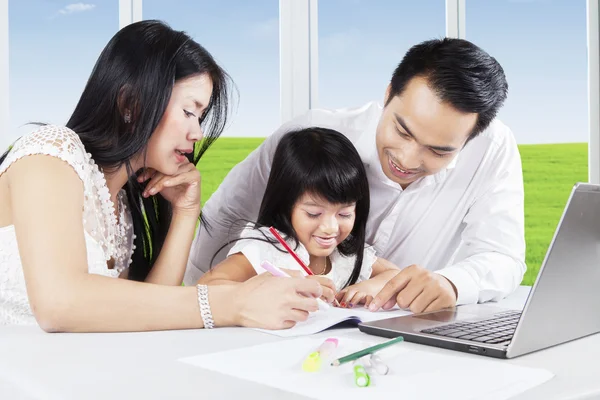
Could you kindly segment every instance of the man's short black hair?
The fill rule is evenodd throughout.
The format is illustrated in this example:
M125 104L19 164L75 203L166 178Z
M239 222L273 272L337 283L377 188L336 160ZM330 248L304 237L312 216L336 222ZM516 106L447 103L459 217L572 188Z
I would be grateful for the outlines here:
M487 128L503 104L507 96L508 86L504 72L497 60L480 48L467 40L452 38L444 38L425 41L412 47L406 54L394 72L391 81L390 95L386 104L394 97L401 94L410 80L416 77L421 77L427 80L429 86L443 102L450 104L459 111L478 114L476 125L470 135L469 140Z

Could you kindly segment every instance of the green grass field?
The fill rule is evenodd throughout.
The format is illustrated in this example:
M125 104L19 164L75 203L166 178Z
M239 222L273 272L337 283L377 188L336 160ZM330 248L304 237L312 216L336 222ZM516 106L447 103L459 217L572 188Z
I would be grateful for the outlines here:
M522 284L531 285L534 281L569 194L574 183L587 181L587 143L577 144L539 145L523 145L519 147L522 159L525 189L525 223L527 250L526 258L528 269ZM241 161L265 139L259 138L220 138L202 158L199 168L202 173L202 201L205 202L216 189L231 168Z
M533 284L555 230L572 187L575 182L586 182L588 178L588 166L587 143L577 143L575 144L536 145L523 145L519 147L522 159L525 190L525 229L527 249L526 258L528 269L522 284Z

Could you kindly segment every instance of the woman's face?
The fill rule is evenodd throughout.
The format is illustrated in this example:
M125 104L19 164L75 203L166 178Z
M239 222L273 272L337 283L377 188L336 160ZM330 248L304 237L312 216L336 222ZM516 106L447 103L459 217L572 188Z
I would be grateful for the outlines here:
M186 78L175 83L169 103L156 129L150 138L147 149L146 167L152 168L166 175L172 175L176 173L181 165L188 162L185 155L193 152L195 142L199 141L204 137L199 122L211 99L213 84L207 73Z

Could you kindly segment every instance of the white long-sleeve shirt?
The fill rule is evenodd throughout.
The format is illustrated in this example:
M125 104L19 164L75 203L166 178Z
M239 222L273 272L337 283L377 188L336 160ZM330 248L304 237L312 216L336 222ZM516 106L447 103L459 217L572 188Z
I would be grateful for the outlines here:
M220 247L238 236L240 231L234 226L244 227L243 221L256 221L270 169L273 155L280 137L290 130L312 126L320 126L337 130L346 135L356 147L365 165L369 181L371 206L367 225L366 242L373 245L379 257L386 259L401 268L416 264L445 276L456 286L458 294L457 305L500 299L512 293L520 283L525 272L524 207L524 195L520 155L512 131L498 120L493 121L488 128L464 147L447 168L433 175L423 177L409 185L405 190L385 176L378 158L375 139L376 129L383 108L376 103L370 103L358 109L330 110L313 110L283 125L243 161L233 168L205 205L202 212L211 227L209 234L202 225L193 243L185 277L185 284L192 284L210 268L210 261ZM213 265L225 258L231 244L218 254Z

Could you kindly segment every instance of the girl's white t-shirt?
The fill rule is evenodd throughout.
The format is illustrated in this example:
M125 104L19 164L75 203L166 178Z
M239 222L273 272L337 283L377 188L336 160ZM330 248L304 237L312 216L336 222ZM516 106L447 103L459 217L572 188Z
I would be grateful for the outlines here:
M267 228L254 228L254 224L247 224L238 240L229 252L228 256L241 252L248 260L258 274L266 272L261 266L262 261L267 261L279 268L303 271L299 264L280 244ZM326 276L333 281L338 291L344 288L348 281L355 265L356 256L343 256L336 248L329 257L332 268ZM372 267L376 259L375 250L369 246L365 246L361 271L356 283L370 278L372 273ZM309 265L309 254L305 247L299 242L296 249L293 240L287 239L287 243L305 264ZM268 243L265 239L269 240L275 243Z

